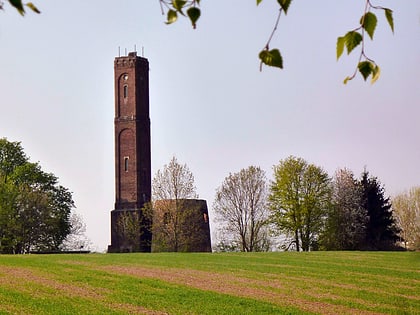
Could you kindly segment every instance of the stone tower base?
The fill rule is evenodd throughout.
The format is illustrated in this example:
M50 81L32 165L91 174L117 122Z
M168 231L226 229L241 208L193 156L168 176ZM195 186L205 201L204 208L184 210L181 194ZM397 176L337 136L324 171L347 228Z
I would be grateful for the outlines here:
M108 246L108 253L142 252L151 252L151 235L150 220L147 220L140 209L126 209L122 210L111 210L111 245Z

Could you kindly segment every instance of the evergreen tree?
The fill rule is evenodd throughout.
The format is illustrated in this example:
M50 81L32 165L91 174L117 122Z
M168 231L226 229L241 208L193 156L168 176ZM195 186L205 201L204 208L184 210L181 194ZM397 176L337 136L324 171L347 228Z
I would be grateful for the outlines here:
M386 250L395 249L399 231L394 218L392 211L390 199L384 196L385 192L383 187L376 177L369 176L369 174L366 170L362 173L362 177L360 183L362 190L362 206L366 209L368 218L367 222L365 242L360 249L377 250Z

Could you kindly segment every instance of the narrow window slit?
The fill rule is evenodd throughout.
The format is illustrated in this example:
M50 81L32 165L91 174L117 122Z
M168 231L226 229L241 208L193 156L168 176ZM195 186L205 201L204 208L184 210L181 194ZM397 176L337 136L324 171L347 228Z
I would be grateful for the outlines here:
M124 168L125 172L128 172L128 167L129 157L124 157Z
M124 98L127 98L128 96L128 85L124 85L123 88L123 94Z

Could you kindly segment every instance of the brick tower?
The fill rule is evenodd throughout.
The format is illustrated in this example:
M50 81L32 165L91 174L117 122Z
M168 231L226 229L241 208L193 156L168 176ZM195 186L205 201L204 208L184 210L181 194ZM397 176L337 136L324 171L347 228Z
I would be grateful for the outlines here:
M111 244L108 248L108 252L151 252L151 243L150 221L141 208L151 200L151 156L150 133L149 102L149 80L148 76L149 68L148 60L137 56L137 52L132 52L125 56L115 58L114 65L115 95L115 117L114 121L115 135L115 184L116 192L115 209L111 211Z

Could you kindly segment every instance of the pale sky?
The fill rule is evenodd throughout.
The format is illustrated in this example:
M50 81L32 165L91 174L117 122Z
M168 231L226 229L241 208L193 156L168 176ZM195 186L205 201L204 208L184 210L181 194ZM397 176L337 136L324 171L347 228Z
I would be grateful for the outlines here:
M356 67L359 50L336 61L336 38L357 27L365 1L343 0L327 0L322 7L316 1L293 1L287 17L283 16L271 45L280 49L284 59L284 70L266 68L259 73L258 52L264 47L276 19L276 1L264 0L257 8L254 0L222 0L202 1L202 16L195 31L185 19L171 26L165 25L158 0L90 1L33 0L43 13L39 16L30 12L23 18L6 3L6 12L0 12L0 136L13 141L20 141L33 162L39 161L44 170L58 176L61 184L72 191L77 208L87 224L87 233L96 250L103 251L110 242L110 212L114 206L114 154L113 123L114 109L113 62L121 46L121 52L137 50L141 56L142 46L150 64L150 99L152 143L152 175L175 155L181 163L186 163L194 175L200 198L206 199L211 212L215 192L227 175L252 165L260 166L272 178L272 167L282 159L294 155L322 167L332 176L337 168L347 167L359 176L365 166L385 187L389 196L420 185L420 2L416 0L372 2L394 10L395 34L390 31L383 12L378 12L378 25L374 41L367 40L366 53L380 65L383 74L376 84L365 83L360 76L346 85L341 83Z

